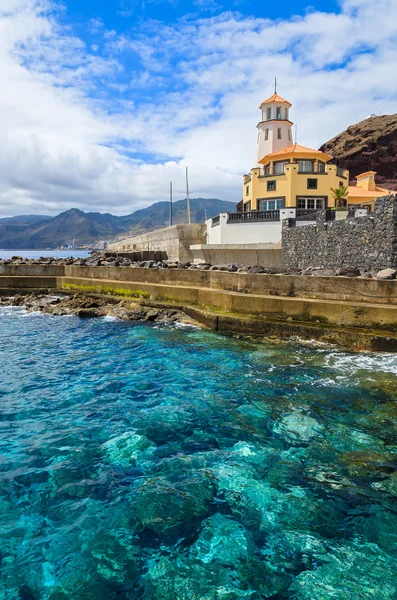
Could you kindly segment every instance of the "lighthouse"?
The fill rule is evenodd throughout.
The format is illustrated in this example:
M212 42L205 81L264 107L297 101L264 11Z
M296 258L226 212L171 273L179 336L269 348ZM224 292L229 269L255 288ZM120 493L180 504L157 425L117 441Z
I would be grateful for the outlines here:
M292 104L281 97L276 93L262 103L259 108L261 111L261 120L257 126L258 131L255 158L255 166L261 167L260 160L265 156L277 152L291 145L292 143L292 133L291 129L293 124L289 119L289 110Z

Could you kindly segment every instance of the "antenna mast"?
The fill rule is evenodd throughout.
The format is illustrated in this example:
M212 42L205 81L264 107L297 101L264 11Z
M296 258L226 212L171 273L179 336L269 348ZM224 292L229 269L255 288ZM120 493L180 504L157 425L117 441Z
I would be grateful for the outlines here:
M170 205L169 210L170 226L172 226L173 222L173 208L172 204L173 198L173 186L171 181L170 184Z
M273 93L277 94L277 78L275 76L274 86L274 88L275 92Z
M188 173L188 167L186 167L186 192L187 206L187 210L188 224L191 224L191 220L190 203L189 192Z

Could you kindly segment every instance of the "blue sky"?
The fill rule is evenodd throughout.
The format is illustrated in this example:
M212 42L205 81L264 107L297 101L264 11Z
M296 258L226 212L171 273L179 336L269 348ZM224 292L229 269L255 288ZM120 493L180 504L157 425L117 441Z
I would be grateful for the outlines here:
M299 142L315 148L350 125L374 113L397 113L397 46L397 3L393 0L347 0L309 4L301 2L259 3L239 1L225 4L215 0L178 1L88 0L63 0L63 5L49 0L2 0L0 4L0 76L5 83L0 96L0 214L55 213L73 207L124 214L167 197L170 179L174 184L175 195L183 198L185 166L189 166L192 196L217 197L237 202L241 195L241 176L253 166L259 103L272 93L274 76L278 78L280 94L292 102L291 117L298 126Z

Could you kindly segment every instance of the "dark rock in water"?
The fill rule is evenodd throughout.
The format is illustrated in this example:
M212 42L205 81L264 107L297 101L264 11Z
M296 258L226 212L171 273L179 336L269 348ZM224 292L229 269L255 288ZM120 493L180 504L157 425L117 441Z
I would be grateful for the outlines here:
M197 522L203 518L208 511L213 495L213 486L209 478L199 474L174 483L163 477L149 477L141 484L136 487L132 499L132 513L138 520L144 528L151 529L158 533L170 532L175 531L185 535L196 526Z
M155 321L159 315L159 311L155 310L151 310L145 313L145 320L148 321Z
M77 317L86 318L93 318L101 316L98 310L94 308L80 308L82 309L77 309L75 313Z

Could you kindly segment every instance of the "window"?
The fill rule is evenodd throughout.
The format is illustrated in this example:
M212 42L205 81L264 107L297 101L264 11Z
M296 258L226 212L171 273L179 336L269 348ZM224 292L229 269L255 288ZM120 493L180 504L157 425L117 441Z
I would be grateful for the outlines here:
M289 128L288 131L288 140L291 141L291 132Z
M282 139L281 128L278 128L277 133L277 135L278 139Z
M284 199L280 198L274 198L276 199L266 200L259 200L258 205L258 210L279 210L283 208L284 208Z
M312 198L298 197L297 200L297 208L300 209L323 209L325 205L325 199L323 198Z
M288 108L285 108L285 119L288 120L289 116L289 112Z
M301 172L306 172L306 173L315 171L314 170L314 166L313 161L298 161L298 171Z
M265 164L264 171L264 175L269 175L270 173L270 164L269 162L266 166Z
M320 173L324 173L325 171L325 163L321 161L318 161L318 172Z
M249 201L245 203L243 209L244 212L249 212L251 209L251 202Z
M268 139L269 134L269 130L267 127L265 130L265 141L269 140Z
M288 162L283 162L279 161L281 162L275 162L274 165L274 174L283 174L284 172L284 168L285 164L288 164Z
M276 117L277 119L281 119L281 107L276 107Z
M249 195L249 185L247 185L246 188L246 195Z
M276 189L276 181L274 180L272 180L267 182L267 191L275 191Z
M307 181L307 188L310 189L317 189L318 184L318 180L317 179L313 179L309 178Z
M267 120L271 120L271 107L268 107L267 110Z
M339 186L340 188L344 187L344 182L340 181L339 184Z

